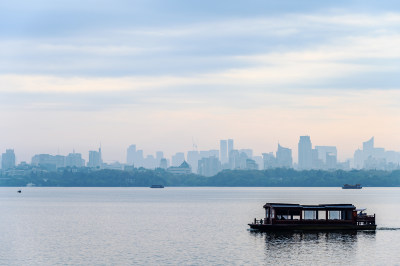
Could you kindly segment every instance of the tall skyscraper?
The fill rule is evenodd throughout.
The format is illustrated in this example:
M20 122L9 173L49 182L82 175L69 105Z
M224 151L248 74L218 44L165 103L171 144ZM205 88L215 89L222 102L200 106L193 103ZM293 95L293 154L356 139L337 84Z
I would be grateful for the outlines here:
M164 158L164 153L161 151L157 151L156 154L157 165L159 165L162 158Z
M198 166L198 162L200 158L200 155L198 151L192 150L194 151L188 151L187 154L187 161L191 168L194 173L197 173Z
M276 163L277 167L291 168L292 166L292 150L288 148L282 147L279 143L278 145L278 149L276 153Z
M365 142L363 142L363 148L364 160L368 158L370 156L374 156L374 137L371 138L371 139Z
M135 158L136 154L136 145L130 145L127 150L127 158L126 163L129 165L133 165L134 163Z
M224 164L228 162L228 153L227 140L220 140L220 159L222 164Z
M5 170L11 169L15 167L15 157L14 150L12 149L7 149L5 153L2 154L2 169Z
M230 154L233 149L234 151L234 140L232 139L228 139L228 149L227 153L228 151L228 157L229 155Z
M96 168L100 168L102 163L101 150L101 148L100 147L98 151L89 151L89 156L88 167Z
M143 150L137 150L135 156L134 155L134 160L133 162L135 166L135 167L140 168L138 167L143 167L144 165L144 155Z
M309 136L300 136L300 139L298 145L298 163L299 169L311 169L312 167L312 146L311 141Z

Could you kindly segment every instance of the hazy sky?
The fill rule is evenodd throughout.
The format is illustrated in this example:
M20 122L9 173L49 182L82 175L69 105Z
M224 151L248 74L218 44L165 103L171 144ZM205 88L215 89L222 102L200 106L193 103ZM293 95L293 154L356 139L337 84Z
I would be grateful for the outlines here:
M199 149L217 149L219 139L234 138L236 148L253 148L256 153L276 151L277 143L292 149L296 161L299 135L310 135L313 145L337 145L340 160L351 157L362 142L375 135L375 145L400 152L400 4L396 1L311 1L182 1L157 0L135 1L57 1L51 0L21 1L0 1L0 152L13 147L19 160L29 160L34 153L68 154L73 149L87 157L88 149L95 149L102 143L104 159L125 161L125 152L128 144L136 144L148 154L162 149L167 155L191 149L193 138Z

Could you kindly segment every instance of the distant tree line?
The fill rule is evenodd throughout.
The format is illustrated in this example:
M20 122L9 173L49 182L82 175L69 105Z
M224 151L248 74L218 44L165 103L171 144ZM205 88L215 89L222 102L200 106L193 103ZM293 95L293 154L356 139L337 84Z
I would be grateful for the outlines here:
M228 187L337 187L346 184L360 184L366 187L393 187L400 186L400 170L390 171L371 170L333 171L314 170L304 171L297 171L292 169L280 168L264 170L260 171L256 170L225 170L212 177L206 177L194 174L186 175L174 175L162 169L150 170L141 168L130 171L112 170L102 170L90 172L74 172L70 171L58 172L31 173L29 176L4 176L0 177L0 186L25 186L28 184L32 184L36 186L57 187L147 187L156 184L160 184L166 186L205 186Z

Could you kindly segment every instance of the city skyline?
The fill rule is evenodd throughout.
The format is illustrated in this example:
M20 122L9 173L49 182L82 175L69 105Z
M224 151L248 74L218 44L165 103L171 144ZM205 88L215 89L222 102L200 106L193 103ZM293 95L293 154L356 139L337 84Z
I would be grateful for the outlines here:
M248 159L253 159L253 157L260 157L265 154L273 154L279 162L279 153L286 158L275 166L282 166L287 167L286 159L290 156L290 166L297 165L297 169L311 169L316 159L325 164L327 163L325 155L330 154L335 156L335 163L350 161L355 167L361 163L357 161L357 153L364 151L369 155L374 155L374 150L378 149L380 153L385 152L395 152L400 154L399 150L388 149L384 147L380 148L375 148L375 136L359 143L359 147L353 151L353 154L349 157L342 159L338 156L340 153L335 145L326 146L318 143L314 144L309 135L299 136L297 147L283 146L282 143L277 143L275 149L270 150L259 153L254 151L254 147L243 147L232 139L226 139L217 141L219 145L209 149L200 149L193 141L192 148L187 150L175 151L170 154L160 149L154 152L150 152L144 148L139 144L131 144L125 148L125 152L121 152L121 160L113 159L104 159L104 154L101 145L96 149L91 149L83 152L74 150L64 153L60 153L59 149L56 153L37 152L27 157L27 160L22 160L20 156L14 155L14 165L23 162L32 163L34 157L40 155L63 156L79 154L79 160L84 159L83 165L94 166L98 166L103 163L118 163L130 165L137 159L135 153L140 152L141 161L147 157L157 159L159 164L160 158L167 158L169 165L177 166L184 160L189 161L192 166L193 164L190 160L190 156L196 156L194 160L197 162L199 159L211 156L217 157L222 164L229 163L231 149L248 153ZM299 163L300 156L299 149L307 149L308 153L302 152L303 163ZM14 152L14 148L6 148L6 154L10 151ZM301 143L307 141L306 147ZM178 155L180 159L173 159ZM358 158L362 161L367 158ZM197 171L197 165L193 167ZM193 152L200 154L194 155ZM313 150L316 153L312 155ZM382 157L382 154L378 156Z
M301 135L313 136L313 142L322 145L337 145L339 160L349 158L360 145L361 140L375 136L378 146L400 151L399 134L400 130L399 47L400 10L396 1L306 1L249 1L240 3L203 1L197 3L180 1L165 1L139 2L113 1L112 7L108 2L56 1L43 0L37 3L22 1L3 1L0 5L0 41L0 114L1 150L13 147L22 156L22 160L37 152L66 154L74 149L82 153L97 148L99 142L103 142L105 160L124 160L121 151L134 141L151 153L162 150L167 154L190 149L193 138L199 147L206 150L218 148L217 139L233 138L244 147L254 147L256 154L274 150L277 142L289 147L297 147L297 137Z

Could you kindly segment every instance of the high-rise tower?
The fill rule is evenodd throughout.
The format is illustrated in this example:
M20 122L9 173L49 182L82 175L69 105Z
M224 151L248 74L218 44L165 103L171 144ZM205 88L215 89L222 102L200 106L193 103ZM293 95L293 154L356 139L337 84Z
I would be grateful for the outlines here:
M298 145L298 163L299 169L311 169L312 167L312 146L311 141L309 136L300 136L300 139Z
M220 159L222 164L223 162L223 164L228 162L228 153L227 140L220 140Z

